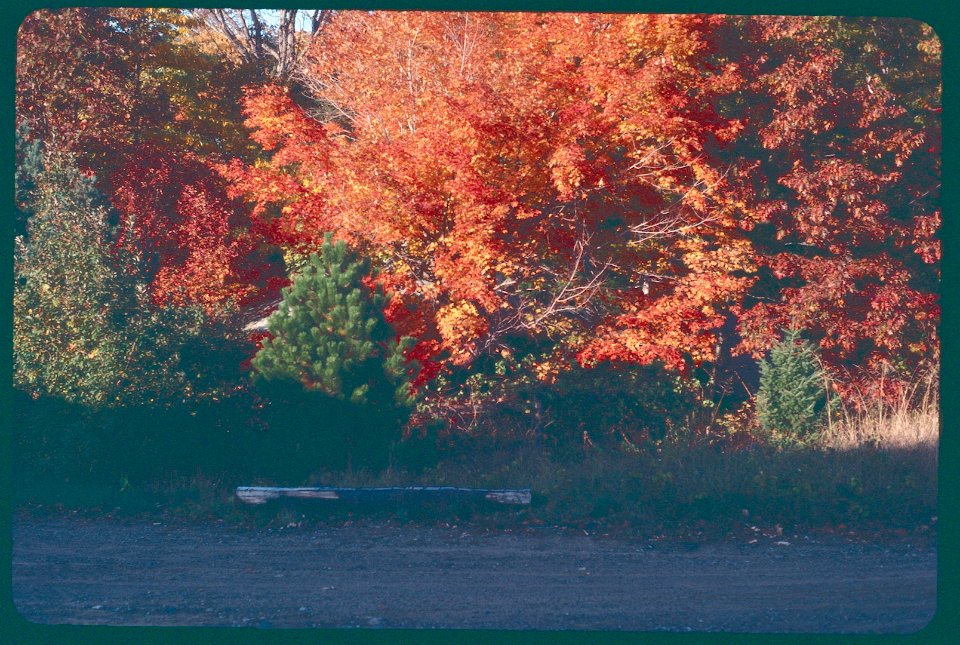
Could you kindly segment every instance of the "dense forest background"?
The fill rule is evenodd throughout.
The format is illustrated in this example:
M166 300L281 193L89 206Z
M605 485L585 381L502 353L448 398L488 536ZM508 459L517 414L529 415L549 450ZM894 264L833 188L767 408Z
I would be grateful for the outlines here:
M14 330L19 455L32 475L123 489L175 481L306 483L383 478L537 484L567 504L557 513L613 517L652 497L661 516L681 508L700 516L750 505L807 517L926 518L935 507L940 255L940 43L930 26L906 19L755 16L447 13L82 8L34 12L18 34ZM589 491L590 504L561 491Z

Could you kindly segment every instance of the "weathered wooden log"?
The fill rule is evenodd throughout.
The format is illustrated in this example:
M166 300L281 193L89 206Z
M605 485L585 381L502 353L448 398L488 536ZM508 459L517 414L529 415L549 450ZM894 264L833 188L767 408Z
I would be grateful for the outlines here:
M396 501L407 498L458 498L481 499L497 503L519 505L529 505L531 501L531 489L483 489L452 487L387 487L365 488L315 487L282 487L242 486L236 488L236 498L248 504L262 504L274 499L283 498L365 501Z
M272 499L276 499L281 497L325 499L338 499L337 493L331 489L299 488L255 487L237 487L236 492L237 498L244 502L251 504L262 504Z

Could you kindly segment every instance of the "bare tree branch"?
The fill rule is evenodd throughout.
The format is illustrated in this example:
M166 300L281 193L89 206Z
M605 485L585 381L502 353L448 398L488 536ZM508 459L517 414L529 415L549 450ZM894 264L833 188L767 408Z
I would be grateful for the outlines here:
M275 27L264 17L263 10L211 9L197 9L192 12L210 29L223 36L241 59L250 64L258 65L273 78L282 82L301 81L303 59L312 41L329 22L333 14L333 10L314 10L308 16L309 30L298 31L297 26L298 9L280 9Z
M533 333L544 331L549 334L559 328L563 321L575 317L588 319L596 315L594 303L595 297L605 284L606 275L614 266L611 257L602 263L591 261L592 255L599 250L592 248L593 236L581 224L578 238L574 244L572 261L567 269L561 273L546 265L540 264L540 274L522 284L509 277L504 277L494 288L495 293L509 305L501 312L497 312L484 341L477 349L477 353L493 350L498 347L503 337L516 332Z

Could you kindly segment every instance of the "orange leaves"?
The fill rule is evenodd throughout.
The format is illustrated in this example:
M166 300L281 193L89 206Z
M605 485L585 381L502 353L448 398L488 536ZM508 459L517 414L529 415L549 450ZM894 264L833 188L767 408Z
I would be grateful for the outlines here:
M373 258L390 299L387 318L416 337L418 357L463 368L482 352L509 350L514 342L542 343L575 351L581 363L601 360L660 361L680 370L715 355L719 329L731 315L740 316L745 350L758 351L791 320L816 329L831 360L852 356L868 337L892 354L900 331L919 347L916 335L936 318L935 301L903 279L939 259L938 163L931 162L940 140L935 91L906 96L909 77L893 78L886 58L851 44L874 38L868 25L831 19L657 15L338 12L311 49L304 82L330 115L322 124L276 87L247 92L247 124L269 156L263 164L222 166L238 193L245 193L275 240L291 248L310 248L329 229ZM917 326L890 313L909 304L920 306L927 323Z
M712 360L715 354L717 341L714 332L723 324L723 318L710 308L693 306L682 298L664 297L648 307L617 317L608 325L599 327L595 336L586 342L576 356L580 365L589 365L601 361L633 362L643 364L662 363L666 368L683 372L705 360Z
M742 275L753 268L753 250L746 240L725 240L713 249L702 240L692 238L678 243L677 247L689 272L672 281L668 291L655 299L642 296L621 305L625 309L598 329L596 338L586 341L577 356L582 365L602 360L626 361L644 363L659 361L669 368L684 371L692 366L715 358L719 341L716 332L724 323L725 316L731 305L739 302L756 278Z
M550 169L553 184L556 189L558 198L566 202L573 199L584 178L583 167L585 160L583 150L576 144L556 149L548 160L547 165Z
M457 209L458 217L449 234L442 237L435 243L432 261L432 272L438 282L438 293L452 301L467 300L486 312L496 311L502 303L495 292L494 275L511 275L515 269L515 263L510 256L511 246L502 232L509 223L510 208L501 204L493 207L476 205L472 206L464 205Z
M941 223L941 215L939 211L931 215L924 215L916 217L914 221L913 241L916 252L926 264L934 264L939 262L941 258L941 244L937 236Z
M767 74L762 75L756 84L767 89L774 100L773 107L773 118L759 128L759 135L764 147L768 149L799 146L808 133L818 134L831 130L836 126L838 116L835 112L839 91L834 82L833 75L842 62L838 52L815 45L788 57L786 61Z
M266 167L224 169L265 214L280 211L275 229L285 244L310 246L326 226L378 258L386 280L404 284L395 312L401 318L415 310L420 339L436 338L454 366L467 363L481 346L498 347L510 334L538 337L588 332L602 307L620 307L607 293L607 280L628 280L640 267L631 265L634 221L657 221L643 251L656 255L688 226L709 235L717 210L720 173L711 170L708 142L738 127L713 113L712 92L737 85L736 67L725 67L722 80L710 81L702 60L715 19L692 16L643 16L341 12L326 28L311 53L307 84L331 107L339 126L316 124L279 89L250 92L245 110L256 140L274 154ZM692 110L708 118L691 119Z
M298 147L305 146L311 151L323 145L327 138L327 130L318 123L305 115L294 103L289 96L288 89L268 85L263 87L249 88L245 91L244 110L246 117L245 124L251 131L251 138L267 150L276 150L277 155L274 159L274 163L282 165L303 160L305 151Z
M775 339L777 330L792 326L808 329L819 339L825 358L835 366L849 368L863 363L867 351L907 358L903 350L922 341L936 342L936 322L939 317L938 296L932 293L924 293L912 287L910 273L893 258L799 258L784 253L765 261L776 273L785 278L803 278L803 286L782 288L778 302L760 304L740 313L741 332L744 337L742 350L760 354ZM923 356L914 356L908 360L917 360Z
M744 227L756 243L761 279L737 310L743 350L758 354L768 348L780 329L790 326L803 327L810 338L818 341L828 365L837 372L894 361L913 369L936 355L939 266L939 243L935 231L939 223L939 114L930 108L940 103L939 54L918 47L931 32L915 21L886 19L784 18L756 17L747 24L763 47L744 55L738 66L755 74L755 79L741 96L751 128L744 134L757 137L751 154L758 161L734 176L749 219Z
M811 169L801 167L797 162L790 173L780 177L780 183L796 192L800 206L791 213L797 229L809 243L827 246L834 244L858 245L887 238L901 227L886 217L889 210L881 196L888 187L896 184L902 176L897 172L876 173L851 159L828 159L816 162Z

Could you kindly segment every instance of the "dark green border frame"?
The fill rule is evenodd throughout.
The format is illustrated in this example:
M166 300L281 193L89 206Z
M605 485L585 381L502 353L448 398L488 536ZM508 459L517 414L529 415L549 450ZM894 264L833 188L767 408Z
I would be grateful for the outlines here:
M958 191L954 170L959 166L956 148L948 143L943 149L944 188L943 253L941 295L942 376L939 504L938 608L931 625L912 635L851 635L702 633L558 632L472 630L262 630L235 628L116 627L31 624L19 615L12 601L11 574L11 460L12 346L14 107L16 35L23 18L34 9L73 6L159 6L189 8L200 6L296 8L313 5L347 9L393 9L630 12L878 16L911 18L931 24L943 43L944 139L950 141L958 118L954 112L957 87L960 5L956 0L850 0L807 2L787 0L709 2L702 0L651 1L597 0L347 0L328 3L236 0L232 2L128 1L81 0L74 2L15 1L0 4L0 169L0 204L5 204L0 235L0 409L0 575L0 643L140 643L202 643L238 645L249 643L477 643L749 643L952 643L960 639L960 547L957 540L960 470L954 466L960 447L953 421L958 419L960 397L950 395L960 381L954 331L958 301L956 274L960 227L949 213Z

